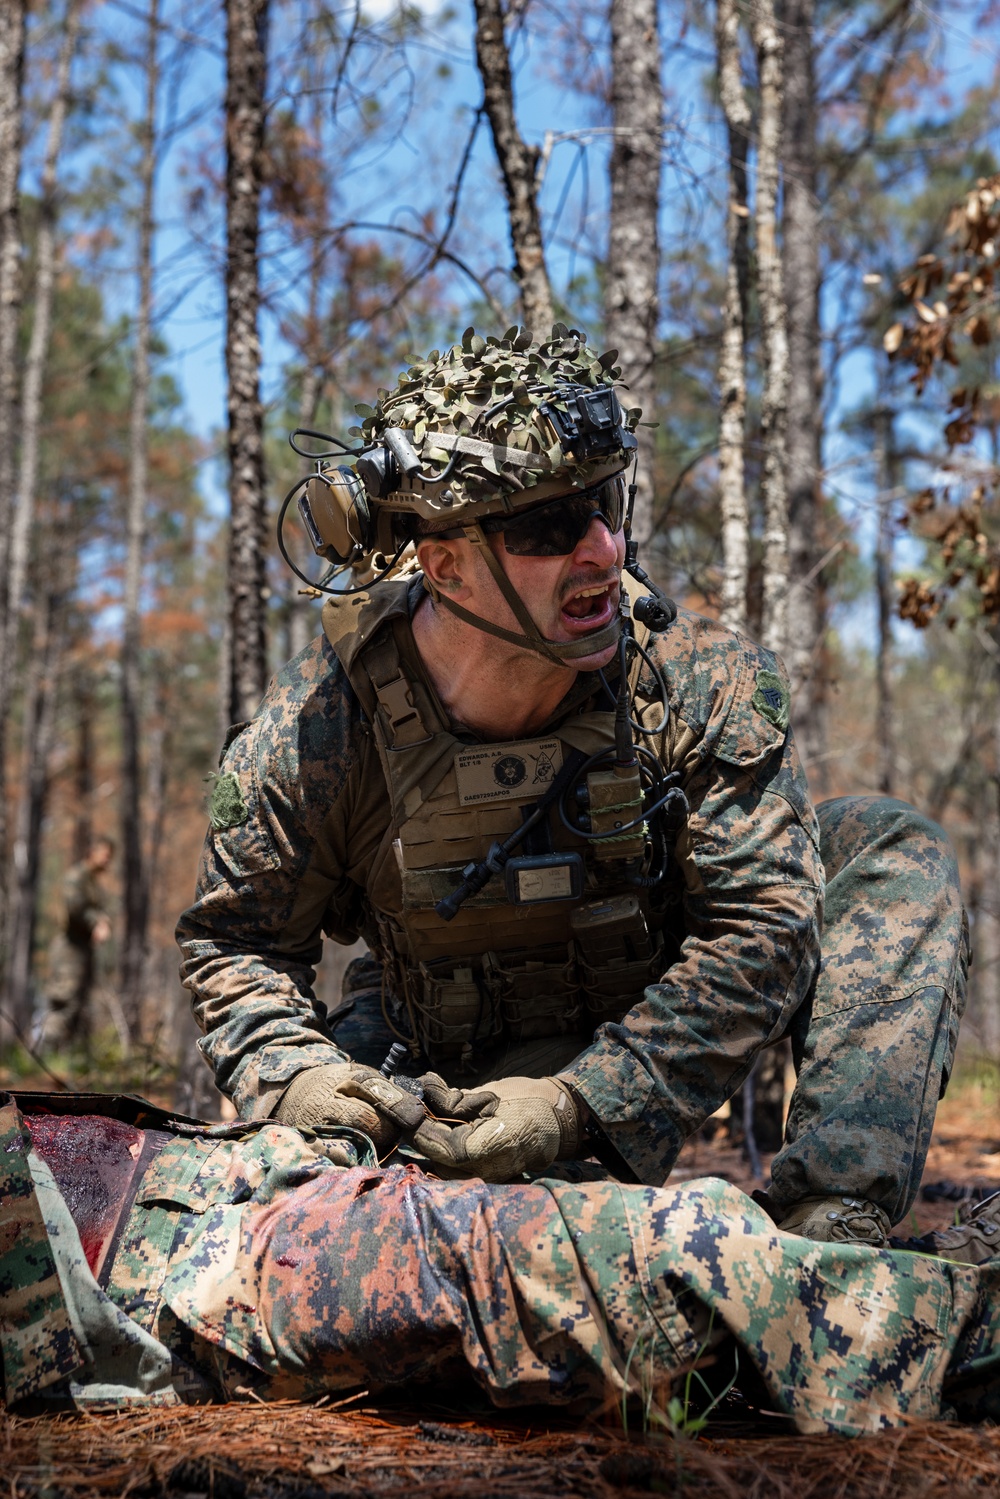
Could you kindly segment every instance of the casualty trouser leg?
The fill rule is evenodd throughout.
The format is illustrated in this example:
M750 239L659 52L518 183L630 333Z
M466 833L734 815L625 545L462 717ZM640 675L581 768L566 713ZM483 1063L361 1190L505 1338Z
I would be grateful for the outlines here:
M625 1390L664 1417L675 1394L697 1403L702 1381L686 1378L694 1362L717 1385L755 1373L753 1386L801 1430L865 1431L938 1415L949 1378L992 1398L980 1411L993 1412L1000 1383L1000 1262L976 1269L908 1253L879 1253L864 1246L818 1244L777 1231L767 1215L733 1186L710 1178L668 1190L606 1181L578 1185L545 1179L525 1186L437 1180L415 1166L339 1170L314 1159L291 1131L270 1126L216 1156L196 1147L167 1147L141 1189L111 1269L109 1291L139 1321L231 1398L242 1387L268 1399L399 1388L414 1402L428 1389L438 1403L475 1385L498 1407L543 1403L619 1412ZM259 1183L243 1206L198 1203L198 1182L207 1180L209 1201ZM158 1243L167 1249L162 1262L151 1264Z
M551 1403L618 1408L627 1387L650 1415L699 1390L707 1354L726 1381L754 1369L772 1402L802 1430L863 1431L939 1415L942 1397L979 1418L1000 1415L1000 1259L975 1267L852 1244L819 1244L779 1232L760 1208L727 1183L703 1179L671 1190L606 1182L488 1186L480 1181L441 1182L413 1167L339 1166L322 1152L345 1148L266 1123L239 1138L174 1138L101 1119L24 1120L10 1101L0 1108L0 1238L10 1246L0 1277L0 1350L8 1400L48 1387L57 1399L67 1374L97 1398L219 1398L248 1393L274 1398L402 1386L411 1402L427 1384L439 1402L446 1383L468 1390L471 1377L497 1406ZM94 1197L95 1130L121 1167ZM70 1338L50 1251L57 1243L58 1277L77 1311L73 1324L89 1353ZM33 1143L41 1158L35 1201L25 1152Z
M790 1032L798 1078L787 1121L785 1145L773 1162L770 1196L780 1209L806 1198L846 1192L880 1206L894 1225L903 1219L915 1199L929 1146L936 1106L950 1074L965 997L969 957L968 934L954 855L942 829L903 802L880 797L834 799L817 807L827 881L821 965L811 1002L797 1013Z
M702 1381L686 1377L694 1362L717 1387L756 1371L757 1389L800 1430L858 1432L939 1416L948 1377L994 1394L993 1411L1000 1373L1000 1317L993 1300L1000 1281L1000 1261L976 1271L908 1253L882 1254L859 1245L820 1245L778 1232L758 1207L728 1183L708 1179L671 1190L604 1182L488 1186L481 1181L441 1182L413 1167L331 1173L275 1193L269 1206L246 1206L237 1239L227 1244L208 1226L189 1263L206 1284L204 1301L167 1286L168 1301L183 1322L219 1339L222 1318L231 1318L226 1341L267 1377L257 1390L266 1399L351 1389L403 1388L411 1401L429 1388L437 1402L472 1379L497 1407L544 1403L620 1412L624 1388L662 1419L675 1395L698 1409ZM228 1373L230 1383L248 1384L245 1364Z

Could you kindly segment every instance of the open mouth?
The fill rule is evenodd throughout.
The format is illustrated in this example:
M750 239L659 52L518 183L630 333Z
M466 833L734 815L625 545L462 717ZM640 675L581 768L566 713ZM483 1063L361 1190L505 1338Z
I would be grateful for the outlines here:
M617 606L617 582L607 582L578 590L562 604L561 612L564 619L572 625L594 628L606 624Z

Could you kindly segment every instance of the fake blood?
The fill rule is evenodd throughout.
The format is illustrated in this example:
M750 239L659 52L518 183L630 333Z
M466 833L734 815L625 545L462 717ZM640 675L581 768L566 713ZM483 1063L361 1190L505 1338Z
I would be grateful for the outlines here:
M92 1271L96 1270L102 1249L115 1228L142 1147L143 1131L117 1120L95 1116L30 1115L25 1118L37 1154L48 1165L78 1229L86 1259Z

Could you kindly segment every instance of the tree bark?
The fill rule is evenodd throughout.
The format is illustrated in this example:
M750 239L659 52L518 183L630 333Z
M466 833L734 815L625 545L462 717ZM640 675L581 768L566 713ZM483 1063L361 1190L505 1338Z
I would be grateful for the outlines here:
M33 325L25 366L21 424L21 456L8 562L8 609L0 659L0 718L7 718L13 685L19 620L27 574L30 543L34 524L38 475L43 386L49 350L56 264L56 231L59 211L57 169L69 101L71 69L80 27L81 0L68 0L58 64L42 173L33 298Z
M826 791L826 710L822 648L825 631L825 591L815 573L820 562L823 413L823 380L820 349L820 216L817 192L817 135L814 48L814 0L785 0L782 19L785 44L785 83L783 121L784 192L783 223L783 262L789 370L787 410L786 474L789 518L789 577L786 662L791 676L795 729L815 793Z
M0 642L6 637L8 608L7 583L10 526L12 518L16 470L18 370L17 348L21 299L19 186L23 127L23 84L26 0L0 0ZM0 933L6 930L8 879L8 832L5 776L7 752L7 715L0 715ZM4 1022L0 1017L0 1041L4 1040Z
M21 424L21 450L16 499L11 526L7 579L7 607L0 647L0 721L8 721L14 684L19 632L36 503L43 387L49 349L55 277L58 206L57 166L69 102L70 73L79 32L81 0L68 0L42 170L36 254L32 331L25 366ZM24 1028L30 1007L30 969L37 897L38 849L23 838L40 834L40 809L37 824L32 820L44 797L45 770L38 771L38 757L45 748L40 742L44 726L45 688L35 679L43 664L35 651L30 664L28 701L25 706L25 777L12 861L14 882L6 919L8 998L14 1018ZM38 721L32 720L33 705L38 703Z
M783 654L786 648L789 568L788 510L785 471L788 382L788 347L785 320L783 275L777 235L777 215L783 83L783 46L775 18L773 0L757 0L752 11L752 34L758 60L760 102L755 201L755 218L762 371L761 426L761 494L764 515L762 641L768 648Z
M257 253L264 160L266 58L269 0L227 0L226 185L227 243L226 278L226 361L228 384L228 444L230 475L229 618L229 719L234 722L250 719L266 687L266 607L263 413L259 390L261 354L258 324L260 293Z
M987 893L983 904L988 906L991 929L992 949L987 955L984 951L982 975L980 1031L983 1050L995 1063L1000 1064L1000 654L998 654L997 687L994 703L993 732L994 775L992 816L990 820L987 853ZM1000 631L994 631L994 640L1000 647Z
M547 337L554 320L552 296L545 258L537 199L539 149L526 144L519 131L514 110L513 87L500 0L475 0L475 38L477 63L484 89L484 103L505 188L514 263L514 277L519 286L524 321L537 337Z
M608 345L619 350L620 362L629 391L628 405L642 407L645 418L653 420L656 407L655 361L658 318L659 216L661 164L662 93L656 0L611 0L611 95L613 135L610 163L610 218L605 296L605 320ZM638 429L640 447L632 532L641 545L650 539L654 530L653 493L654 439L649 429Z
M5 587L7 571L7 543L16 469L17 385L17 348L20 306L20 274L21 240L19 204L19 185L23 123L23 88L26 0L0 0L0 508L0 596Z
M49 765L54 739L57 674L62 654L59 601L47 592L36 604L31 673L24 702L24 730L25 740L21 790L12 856L13 880L9 916L7 984L6 988L7 1006L21 1034L27 1036L31 1030L33 953L37 917L42 827L49 784Z
M719 437L719 473L723 566L720 612L722 622L734 629L746 630L749 554L749 520L744 477L744 453L746 410L745 338L747 307L748 258L747 163L750 111L744 92L740 62L740 20L736 0L718 0L716 34L719 87L727 127L728 145L727 257L726 286L719 365L720 426Z
M92 804L94 785L94 681L90 667L78 658L73 662L72 695L76 735L76 751L73 772L74 814L73 833L73 862L81 862L87 855L93 842Z
M153 721L148 738L146 793L148 836L148 850L145 867L147 905L153 909L158 896L162 854L166 832L165 826L168 809L167 795L173 746L170 728L168 686L163 673L158 671L154 691ZM162 1036L164 1008L158 1003L150 1044L156 1047ZM148 985L152 988L153 976L150 972L150 961L148 953L144 971Z
M152 262L156 155L156 113L159 78L157 53L159 0L150 0L145 68L146 96L141 135L140 175L141 193L138 232L138 304L135 328L130 421L130 461L126 521L127 539L121 669L122 792L121 821L123 889L122 909L123 923L120 969L121 1004L126 1026L133 1037L140 1035L140 1012L149 905L148 861L144 844L140 746L142 681L141 658L141 593L148 479L148 433L153 282Z
M316 633L316 614L314 601L300 593L301 580L292 573L287 583L286 610L286 659L294 659L309 643ZM299 424L306 429L315 429L322 384L316 351L310 347L306 351L308 361L303 378L299 417ZM290 538L292 554L308 576L307 564L315 558L306 544L301 542L297 534ZM319 270L314 268L310 289L310 307L318 312L319 288ZM318 327L318 317L314 323L312 310L309 323ZM314 267L320 257L314 251Z
M876 664L876 734L877 756L876 783L880 792L893 795L895 783L894 701L892 679L892 620L895 602L892 584L893 562L893 499L899 476L899 465L895 447L894 412L884 403L876 412L879 493L875 555L875 574L878 627Z
M978 847L981 863L971 891L973 964L967 1030L974 1039L978 1053L1000 1065L1000 630L993 626L988 636L994 676L990 725L993 756L992 773L987 777L986 807L976 806L976 812L985 814L980 817Z

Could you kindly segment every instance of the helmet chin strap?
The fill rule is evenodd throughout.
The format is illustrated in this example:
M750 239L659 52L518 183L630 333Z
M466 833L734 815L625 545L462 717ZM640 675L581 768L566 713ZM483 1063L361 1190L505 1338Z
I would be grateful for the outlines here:
M617 644L621 631L621 620L618 614L604 627L583 638L568 642L551 641L542 636L530 614L514 588L479 525L463 526L465 537L479 549L501 593L525 633L520 634L494 624L475 615L428 585L433 597L452 613L470 625L514 645L529 649L556 665L568 665L577 660L595 655Z

